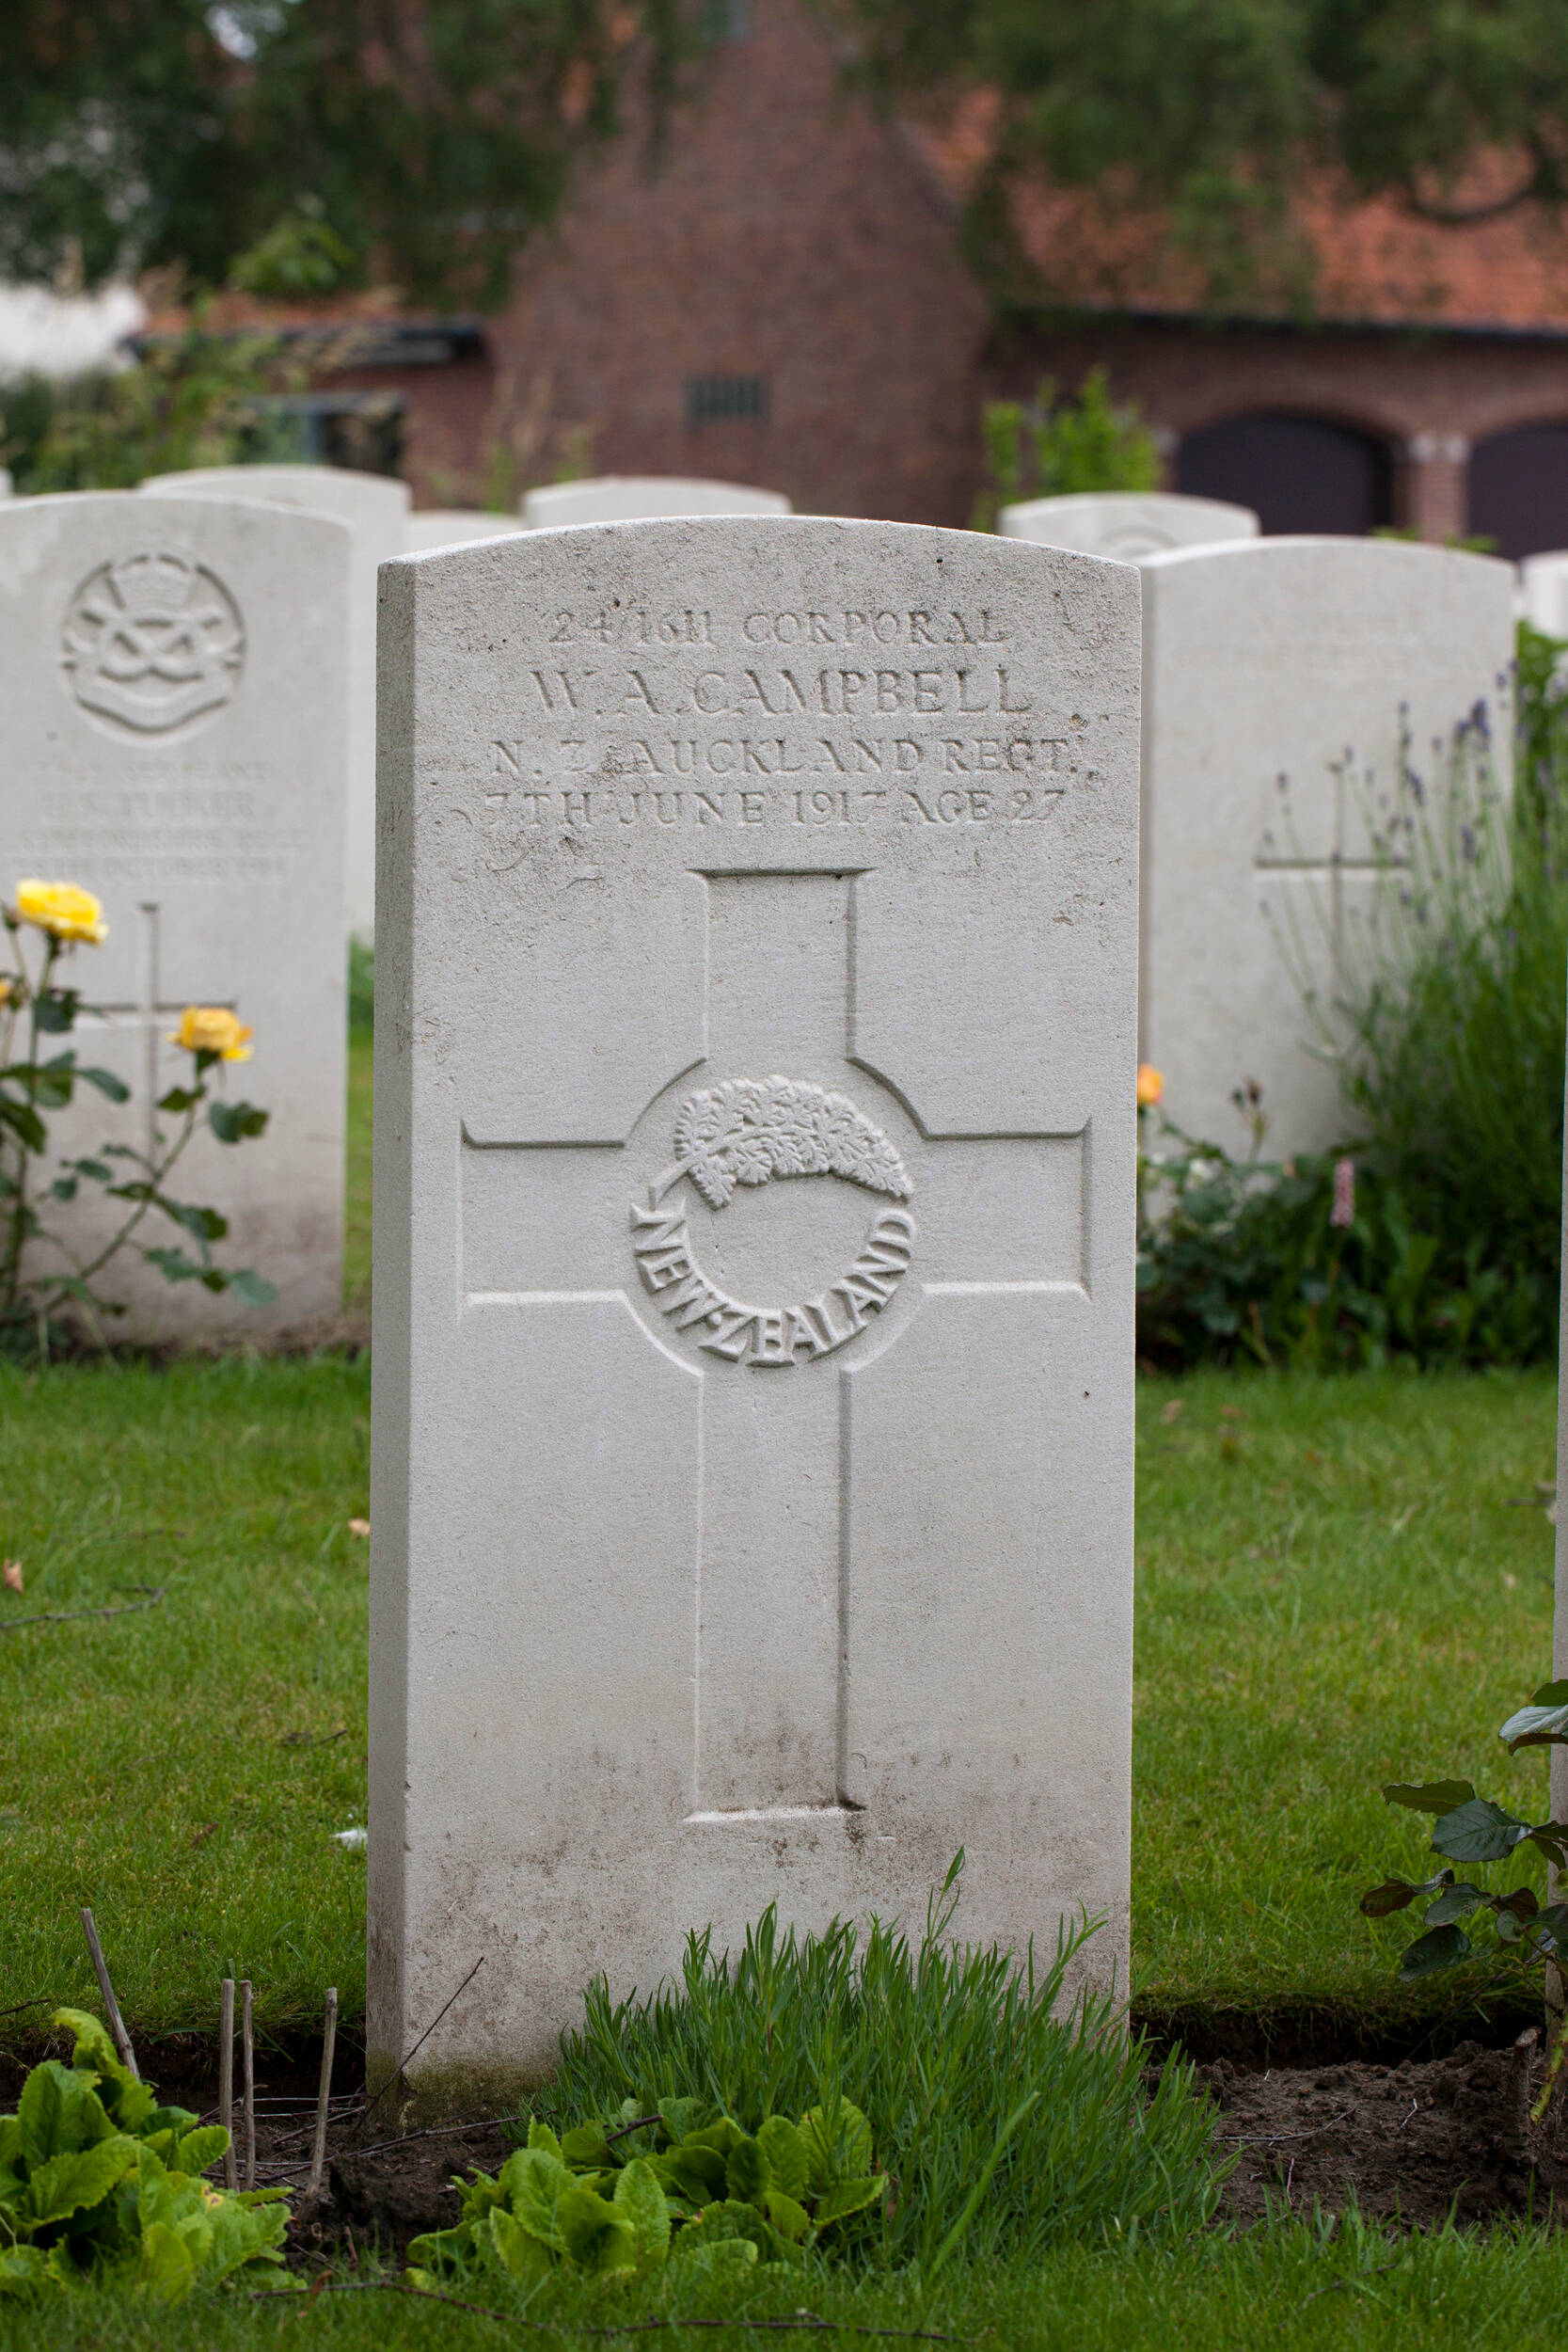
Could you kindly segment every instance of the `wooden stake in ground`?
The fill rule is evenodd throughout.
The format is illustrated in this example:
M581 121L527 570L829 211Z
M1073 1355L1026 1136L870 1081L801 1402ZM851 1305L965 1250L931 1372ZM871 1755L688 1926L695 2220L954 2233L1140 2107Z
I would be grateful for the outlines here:
M231 2190L238 2186L236 2161L233 2138L233 2110L232 2092L235 1984L233 1979L226 1977L220 1984L219 2122L230 2136L224 2160L226 2187Z
M254 2189L256 2183L256 2146L253 2025L253 1994L251 1981L244 1979L241 1982L243 2085L245 2128L245 2157L244 2185L246 2190Z
M81 1911L81 1918L86 1939L97 1978L109 2028L123 2065L134 2077L139 2078L135 2053L117 2001L95 1927L91 1910L84 1905Z
M339 1995L336 1988L329 1988L326 1994L325 2019L311 2162L307 2192L308 2200L312 2201L320 2197L325 2165Z

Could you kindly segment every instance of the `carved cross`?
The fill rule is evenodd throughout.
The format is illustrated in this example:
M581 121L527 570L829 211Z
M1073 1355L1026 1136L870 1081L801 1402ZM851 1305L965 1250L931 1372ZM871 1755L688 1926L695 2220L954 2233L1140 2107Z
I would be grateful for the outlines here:
M165 995L161 902L139 902L140 926L136 993L131 999L95 1003L93 1011L103 1015L111 1031L137 1035L141 1065L133 1081L142 1095L135 1114L140 1133L139 1148L150 1158L156 1153L158 1125L157 1101L164 1089L159 1078L165 1049L164 1023L182 1014L191 1000L188 996L171 997ZM238 999L214 995L202 1001L233 1010Z
M986 1347L989 1304L1047 1317L1087 1289L1087 1133L933 1131L892 1072L874 1071L855 1049L855 873L705 872L707 905L705 1056L650 1104L627 1136L578 1142L464 1136L465 1312L585 1314L617 1306L638 1317L651 1347L700 1387L700 1501L690 1597L694 1661L690 1816L706 1823L815 1809L856 1809L864 1763L856 1747L857 1599L854 1546L857 1422L865 1381L898 1380L928 1346Z

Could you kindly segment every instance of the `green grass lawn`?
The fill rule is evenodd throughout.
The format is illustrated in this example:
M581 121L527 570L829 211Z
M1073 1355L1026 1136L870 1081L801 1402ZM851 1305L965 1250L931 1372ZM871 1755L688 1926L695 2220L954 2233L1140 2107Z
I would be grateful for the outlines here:
M255 1979L261 2025L278 2033L312 2023L330 1981L355 2019L363 1994L362 1862L332 1842L334 1831L363 1821L366 1546L347 1524L367 1509L368 1363L237 1360L0 1374L0 1555L23 1562L24 1594L0 1594L0 1625L34 1613L118 1606L166 1588L153 1609L0 1634L0 1716L13 1732L0 1755L0 2010L35 1997L85 2003L91 1992L76 1910L93 1905L135 2031L149 2037L212 2026L218 1981L230 1965ZM1382 1780L1463 1773L1497 1795L1544 1804L1540 1753L1508 1761L1494 1729L1548 1667L1552 1534L1540 1508L1514 1506L1553 1469L1553 1381L1529 1374L1418 1378L1197 1377L1140 1385L1134 1918L1139 2000L1151 2010L1323 2008L1368 2023L1452 2002L1450 1979L1399 1993L1389 1965L1408 1923L1371 1929L1355 1915L1358 1889L1421 1854L1421 1823L1381 1804ZM0 2043L27 2041L42 2011L0 2017Z
M23 1563L24 1593L0 1592L0 1629L40 1613L128 1608L0 1634L0 2105L8 2104L48 2009L13 2003L97 2005L76 1913L93 1905L133 2031L152 2065L166 2036L214 2033L220 1976L252 1976L262 2043L312 2031L326 1983L339 1984L351 2035L363 2007L363 1863L332 1835L364 1820L365 1542L349 1526L367 1507L369 1361L239 1359L218 1363L0 1371L0 1557ZM1381 1804L1383 1779L1463 1774L1522 1807L1544 1803L1544 1764L1502 1756L1494 1729L1548 1667L1552 1545L1538 1489L1554 1470L1554 1381L1544 1373L1462 1377L1206 1376L1140 1384L1134 1914L1137 1997L1148 2014L1212 2025L1222 2012L1313 2013L1350 2035L1464 2010L1480 1988L1444 1979L1401 1994L1390 1963L1409 1927L1361 1922L1354 1896L1392 1866L1418 1874L1422 1824ZM1466 2346L1499 2330L1528 2341L1568 2298L1568 2248L1531 2233L1398 2239L1289 2220L1174 2250L1074 2248L1026 2275L954 2268L936 2290L831 2275L680 2296L684 2315L787 2317L802 2304L847 2328L922 2329L1083 2352L1243 2344ZM372 2291L152 2312L94 2300L0 2313L0 2345L198 2352L278 2340L312 2348L514 2341L525 2308L502 2296L505 2322ZM362 1310L369 1295L369 1039L353 1040L346 1304ZM660 2312L659 2298L563 2288L526 2313L565 2342ZM673 2325L662 2340L696 2345L756 2338Z
M477 2298L510 2322L370 2289L266 2301L201 2299L169 2311L85 2296L55 2309L0 2310L0 2344L24 2352L224 2352L279 2343L294 2352L392 2352L435 2342L456 2352L486 2352L536 2332L559 2344L636 2341L636 2322L675 2317L654 2340L676 2347L737 2347L766 2340L742 2327L713 2327L715 2318L787 2321L808 2312L847 2330L937 2331L950 2342L1044 2352L1229 2352L1265 2342L1287 2352L1301 2346L1356 2347L1356 2352L1406 2352L1411 2345L1463 2352L1481 2343L1548 2343L1568 2299L1568 2248L1560 2233L1440 2233L1402 2238L1349 2227L1329 2238L1308 2219L1234 2238L1219 2237L1175 2250L1069 2249L1026 2273L953 2267L934 2288L901 2280L856 2281L820 2267L805 2279L648 2293L587 2285L528 2300L500 2289Z

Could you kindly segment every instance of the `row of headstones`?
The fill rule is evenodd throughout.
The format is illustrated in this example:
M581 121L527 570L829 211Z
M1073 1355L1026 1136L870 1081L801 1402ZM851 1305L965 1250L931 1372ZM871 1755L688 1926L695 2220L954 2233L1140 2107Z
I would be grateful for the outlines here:
M268 1322L295 1326L337 1307L341 1224L343 918L366 931L374 910L374 575L426 531L490 539L489 566L517 532L494 516L412 517L404 485L325 468L255 468L170 477L127 493L6 501L0 508L8 753L0 802L0 882L30 873L82 882L106 901L111 940L78 958L88 1000L106 1008L100 1057L135 1083L140 1121L179 1064L164 1035L184 1002L233 1003L259 1030L253 1086L273 1115L265 1140L236 1153L198 1138L184 1172L190 1198L218 1198L232 1219L225 1254L265 1272L279 1293ZM1140 552L1130 536L1193 527L1196 501L1144 500L1115 516L1120 549L1140 561L1144 628L1143 1056L1165 1071L1169 1109L1190 1133L1241 1141L1230 1095L1241 1080L1260 1081L1276 1152L1332 1141L1339 1120L1333 1069L1315 1055L1281 937L1308 942L1350 923L1374 889L1363 779L1386 794L1402 769L1401 724L1436 783L1454 723L1480 703L1499 719L1509 691L1511 573L1488 560L1394 542L1231 539L1178 551ZM520 749L530 723L573 688L570 636L515 679L513 719L495 739L480 827L485 855L527 856L529 824L549 815L593 866L611 823L699 821L715 841L786 805L805 835L846 836L884 807L961 851L991 824L1052 823L1076 759L1082 711L1049 738L999 703L957 710L928 748L911 729L932 692L915 643L899 644L895 613L867 611L835 658L808 613L768 645L789 682L737 707L703 773L672 713L627 707L626 742L603 773L587 762L541 782ZM599 513L746 500L771 529L784 501L728 485L565 485L531 495L527 531ZM259 1327L252 1311L146 1273L135 1287L135 1328L151 1335ZM701 564L649 628L699 629L707 606ZM843 756L817 735L806 701L832 691L856 723ZM1078 537L1113 509L1065 501ZM66 1142L88 1145L82 1115L66 1123ZM1256 520L1228 508L1204 529Z
M711 1922L721 1950L774 1899L784 1923L920 1910L963 1848L962 1934L1022 1946L1081 1910L1104 1921L1086 1967L1126 1984L1129 1844L1134 1111L1140 928L1152 983L1145 1043L1196 1102L1275 1041L1262 889L1345 880L1358 849L1341 796L1312 796L1345 751L1392 760L1399 701L1422 743L1504 690L1512 596L1506 565L1399 543L1253 541L1120 565L1004 537L768 514L523 532L388 562L380 576L369 2060L382 2079L449 2007L418 2068L538 2075L601 1967L617 1996L672 1969L685 1927ZM275 1123L231 1165L236 1251L278 1280L280 1315L334 1305L341 1193L343 820L354 538L341 520L165 489L24 501L0 513L5 867L79 881L106 898L114 930L82 977L129 1076L159 1077L164 1029L182 1002L233 1003L260 1032L253 1084ZM1307 787L1303 834L1259 873L1280 768Z

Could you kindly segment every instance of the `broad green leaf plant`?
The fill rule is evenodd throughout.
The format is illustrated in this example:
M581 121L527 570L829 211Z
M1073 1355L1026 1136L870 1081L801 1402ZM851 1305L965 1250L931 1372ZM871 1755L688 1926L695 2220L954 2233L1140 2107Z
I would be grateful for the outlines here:
M61 967L77 947L100 945L108 934L100 900L76 885L24 879L1 914L13 965L0 974L0 1353L47 1355L61 1337L84 1331L104 1345L104 1319L125 1311L96 1286L119 1253L132 1248L171 1283L195 1280L212 1292L230 1291L253 1307L270 1303L274 1288L252 1269L227 1269L214 1263L213 1248L229 1231L218 1210L180 1202L168 1191L168 1180L202 1118L219 1142L232 1146L264 1132L268 1112L213 1094L213 1077L226 1064L248 1059L252 1032L227 1008L187 1007L170 1040L192 1057L190 1075L157 1102L171 1125L154 1128L150 1151L110 1140L95 1154L59 1158L51 1171L48 1114L67 1108L84 1087L117 1104L129 1100L129 1089L113 1072L83 1061L71 1039L85 1005ZM94 1193L119 1208L107 1236L82 1247L71 1235L72 1203ZM175 1229L175 1240L155 1245L144 1237L145 1222L153 1212Z
M202 2175L228 2151L230 2134L221 2127L199 2128L189 2110L158 2105L154 2092L121 2065L103 2024L87 2013L61 2009L52 2024L75 2039L71 2064L50 2058L30 2070L14 2114L0 2116L0 2301L46 2297L87 2287L122 2291L153 2303L178 2302L194 2290L230 2283L287 2285L280 2249L289 2220L282 2189L233 2192L214 2188Z
M885 2199L890 2177L874 2165L871 2127L862 2110L842 2098L806 2110L797 2121L771 2113L752 2135L709 2102L669 2099L649 2115L627 2098L622 2111L557 2135L538 2118L530 2123L528 2145L515 2152L495 2178L482 2172L458 2183L463 2215L457 2225L413 2240L408 2281L426 2290L499 2274L530 2284L563 2271L588 2276L620 2272L641 2278L669 2265L689 2275L721 2275L799 2263L809 2249L841 2239L845 2225Z
M1448 1862L1468 1866L1462 1878L1449 1867L1418 1883L1392 1876L1360 1897L1361 1914L1376 1920L1425 1900L1424 1931L1402 1954L1399 1974L1407 1981L1462 1965L1477 1953L1474 1932L1491 1914L1495 1950L1513 1957L1528 1971L1551 1964L1568 1974L1568 1902L1554 1900L1544 1905L1528 1883L1505 1890L1481 1883L1471 1874L1478 1867L1523 1860L1530 1849L1542 1854L1557 1873L1568 1868L1568 1824L1551 1819L1536 1824L1477 1794L1471 1782L1456 1779L1419 1784L1387 1784L1382 1792L1387 1804L1434 1817L1431 1851ZM1513 1754L1525 1747L1568 1745L1568 1679L1546 1683L1501 1726L1498 1736ZM1568 2011L1557 2020L1544 2081L1531 2113L1533 2122L1544 2122L1568 2052Z

